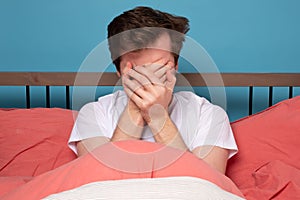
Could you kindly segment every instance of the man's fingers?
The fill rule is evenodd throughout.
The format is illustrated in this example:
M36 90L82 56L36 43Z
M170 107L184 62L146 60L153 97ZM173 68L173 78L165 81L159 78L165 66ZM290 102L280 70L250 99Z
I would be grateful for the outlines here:
M130 89L128 87L124 86L124 90L128 97L130 99L139 107L141 106L142 98L137 95Z
M171 66L167 65L165 65L165 66L161 68L155 72L154 71L155 76L158 76L156 77L160 78L165 75L167 71L171 69Z
M163 85L163 84L157 76L155 76L155 74L145 67L143 67L137 66L139 67L135 67L135 71L136 71L147 78L152 84Z
M164 67L165 64L157 62L155 63L153 63L144 65L144 67L148 68L149 69L154 73L158 71L159 70Z
M135 80L130 80L129 77L125 76L124 79L123 83L124 89L130 99L134 96L136 95L140 97L141 99L145 99L152 100L152 96L146 91L143 89L149 87L149 84L143 85L142 85ZM152 85L151 82L150 85Z
M176 75L175 77L176 72L174 68L172 69L167 71L166 76L167 79L165 84L167 88L173 91L174 87L176 83Z
M151 71L159 78L160 78L165 75L166 71L174 67L174 63L170 61L166 63L156 63L145 65L143 66L145 67Z
M164 74L160 79L161 82L164 83L166 82L167 78L166 74Z
M132 80L129 79L128 75L124 75L122 80L124 88L125 90L125 87L129 88L130 90L134 92L138 90L139 89L143 89L142 87L144 86L142 85L135 80L134 79Z
M128 88L128 87L124 85L124 87L123 87L125 92L129 98L133 95L134 92Z
M145 86L151 84L151 83L147 77L146 77L134 70L129 70L131 71L128 71L127 75L137 81L143 86Z

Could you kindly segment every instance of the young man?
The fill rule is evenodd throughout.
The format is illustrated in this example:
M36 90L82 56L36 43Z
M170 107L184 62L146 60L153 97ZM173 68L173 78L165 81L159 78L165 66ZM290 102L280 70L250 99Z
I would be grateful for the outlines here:
M206 100L190 92L184 92L172 93L176 81L175 72L178 68L178 59L184 38L189 29L188 19L176 16L147 7L137 7L116 17L108 26L108 40L112 59L122 80L124 91L118 91L100 98L97 102L93 102L84 106L80 111L69 140L69 145L76 154L80 156L107 142L132 139L133 140L143 140L160 143L191 152L221 172L225 173L227 160L238 150L232 133L227 115L220 107L213 105Z

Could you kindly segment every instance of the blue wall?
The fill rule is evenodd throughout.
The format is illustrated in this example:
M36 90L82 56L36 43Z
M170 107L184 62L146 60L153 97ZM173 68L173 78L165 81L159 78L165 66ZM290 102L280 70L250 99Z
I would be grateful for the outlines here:
M300 14L300 1L294 0L254 0L250 1L238 0L229 0L225 1L219 0L166 0L162 1L154 0L112 0L108 1L92 0L55 0L51 1L41 0L28 0L24 1L10 0L0 0L0 71L77 71L87 54L106 37L106 26L115 16L138 5L147 5L168 12L186 16L190 19L191 30L188 35L202 45L214 60L221 72L300 72L300 28L299 24ZM10 107L12 101L5 95L0 95L0 103L2 107ZM231 115L231 119L235 119L244 115L246 111L239 112ZM33 101L33 106L42 106L38 99ZM59 100L55 98L52 102L55 106L59 104ZM260 111L265 106L260 104L255 108ZM299 88L295 88L295 95L300 94ZM284 89L280 88L275 90L276 97L276 90L285 93ZM18 105L22 106L25 100L21 100ZM229 100L237 97L228 95ZM248 105L240 103L241 108ZM265 88L259 88L257 94ZM15 88L21 92L22 88ZM40 89L36 88L37 95ZM16 99L13 103L19 103ZM282 98L278 97L276 102Z

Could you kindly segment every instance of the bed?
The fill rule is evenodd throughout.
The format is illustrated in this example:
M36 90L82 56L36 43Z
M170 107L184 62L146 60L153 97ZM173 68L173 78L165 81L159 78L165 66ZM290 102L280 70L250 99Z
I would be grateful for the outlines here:
M231 123L240 152L228 161L226 176L222 175L202 161L189 153L170 148L166 148L159 144L140 141L125 141L105 144L87 155L77 159L71 150L67 146L67 141L75 119L78 112L72 108L72 95L71 87L76 86L109 86L120 85L119 80L115 73L101 73L81 72L78 80L78 73L72 72L0 72L0 86L24 86L26 104L26 108L6 108L0 110L0 199L245 199L300 199L300 156L299 152L300 138L300 96L295 95L295 89L300 86L300 73L232 73L210 74L183 73L178 77L177 86L210 87L246 87L248 91L248 115ZM259 113L253 113L253 94L256 87L268 87L268 107ZM65 87L64 99L66 108L50 108L51 95L50 91L51 86L61 86ZM45 86L45 108L31 108L31 86ZM118 171L102 162L104 158L116 165L134 163L131 167L135 167L140 173L133 173L129 171ZM273 91L274 87L285 87L288 94L287 98L273 105ZM174 155L181 156L165 168L154 168L161 162ZM107 158L100 157L104 151L111 152ZM122 154L115 149L125 150L129 154ZM222 77L222 82L212 81ZM141 154L145 156L139 157L131 156ZM126 163L121 162L125 157Z

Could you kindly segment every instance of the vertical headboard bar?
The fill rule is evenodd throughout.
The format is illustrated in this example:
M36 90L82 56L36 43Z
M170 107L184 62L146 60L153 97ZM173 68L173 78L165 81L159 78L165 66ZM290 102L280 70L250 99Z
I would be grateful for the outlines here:
M50 108L50 86L48 85L46 85L46 108Z
M66 96L66 108L69 109L70 109L70 89L69 85L64 86L66 87L66 92L65 90Z
M26 108L30 108L30 86L28 85L25 86L26 90Z
M273 105L273 86L269 86L269 107Z
M253 86L249 86L249 115L252 115L252 111L253 101Z
M289 98L293 98L293 86L289 86Z

